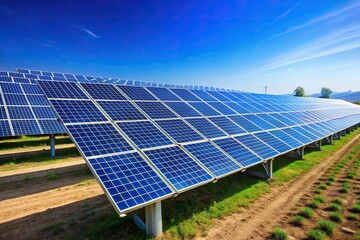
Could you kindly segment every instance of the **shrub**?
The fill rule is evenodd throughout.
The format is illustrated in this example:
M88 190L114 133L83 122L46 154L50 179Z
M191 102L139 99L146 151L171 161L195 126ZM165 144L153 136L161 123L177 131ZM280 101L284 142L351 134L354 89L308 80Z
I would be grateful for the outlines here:
M305 220L305 218L303 216L297 215L293 218L293 221L292 221L294 225L298 226L302 226Z
M321 203L318 201L314 200L309 203L309 207L310 207L314 209L319 208L319 207Z
M325 184L321 184L319 188L325 190L329 187Z
M352 209L352 212L356 213L360 213L360 204L355 204Z
M342 205L343 201L344 200L338 197L337 197L333 199L332 203L333 203L337 204Z
M332 221L337 222L342 222L343 218L343 216L341 212L333 212L332 214L331 212L330 218Z
M327 238L325 233L323 231L316 229L312 230L309 230L307 233L308 238L312 240L325 240Z
M314 197L314 200L320 202L320 203L324 203L326 200L326 198L325 197L321 195L318 195Z
M341 210L341 206L338 204L334 203L330 203L328 209L332 211L340 211Z
M325 232L325 233L329 235L333 234L334 230L335 232L336 224L334 222L327 220L322 220L318 221L318 228Z
M284 240L288 239L288 237L286 233L282 230L279 228L275 228L273 234L274 238L277 240Z
M351 213L348 217L349 220L357 220L357 215L352 213L352 215Z
M314 213L313 209L312 209L308 207L304 207L299 213L300 216L304 217L309 219L313 217Z

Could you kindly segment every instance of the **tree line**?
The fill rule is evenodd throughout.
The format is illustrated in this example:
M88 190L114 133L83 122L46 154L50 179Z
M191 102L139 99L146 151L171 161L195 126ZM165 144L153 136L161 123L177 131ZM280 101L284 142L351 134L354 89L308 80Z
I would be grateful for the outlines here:
M321 94L320 98L330 98L333 91L329 88L325 87L322 87L320 93ZM303 87L300 86L296 88L293 93L295 95L293 96L301 97L305 97L306 95L305 96L305 91Z

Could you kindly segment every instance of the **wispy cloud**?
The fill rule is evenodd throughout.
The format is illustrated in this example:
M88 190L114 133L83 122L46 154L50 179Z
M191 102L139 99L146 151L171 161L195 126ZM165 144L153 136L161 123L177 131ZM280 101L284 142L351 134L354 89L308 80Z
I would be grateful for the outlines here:
M273 24L286 16L290 13L300 5L301 1L299 1L297 2L288 9L278 16L271 24Z
M74 27L78 29L91 36L92 37L97 38L101 38L101 37L93 32L86 28L75 25L71 25Z
M360 8L360 1L356 1L356 2L346 6L338 10L333 11L324 15L314 18L302 24L295 26L277 34L271 37L270 39L273 39L286 34L296 31L309 26L320 22L325 21L332 18L337 17L340 15L342 15L350 11Z

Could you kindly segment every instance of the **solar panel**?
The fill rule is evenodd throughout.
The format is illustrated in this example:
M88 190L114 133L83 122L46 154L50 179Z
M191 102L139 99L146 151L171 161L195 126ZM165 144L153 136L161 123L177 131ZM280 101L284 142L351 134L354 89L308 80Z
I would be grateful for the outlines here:
M173 144L173 142L166 136L153 124L149 121L142 121L138 122L122 122L117 124L125 133L138 147L142 149L161 146Z
M192 117L201 116L200 114L184 102L166 102L165 104L169 106L171 108L178 114L182 117Z
M261 161L260 157L259 157L250 151L245 147L235 140L231 138L227 138L223 139L216 140L213 142L217 145L224 151L241 164L242 166L247 167L255 164L261 162Z
M153 87L147 87L147 89L151 92L158 98L161 100L166 101L181 101L181 99L180 99L175 95L167 89L163 88Z
M33 119L34 117L30 108L31 107L8 106L10 107L7 107L10 119Z
M82 83L81 86L89 93L92 98L97 99L116 100L126 100L126 99L115 87L115 86L104 84L98 84Z
M98 103L112 119L112 120L116 121L121 120L137 120L146 119L146 118L132 103L128 102L105 101L99 101Z
M207 138L214 138L226 136L226 134L213 124L211 122L204 118L194 118L190 119L186 119L187 123L188 122L201 133Z
M217 177L220 177L231 173L237 171L241 169L241 167L233 161L212 144L209 142L204 142L200 143L197 143L183 146L192 154L203 164Z
M289 135L285 132L282 130L273 130L268 133L270 133L279 139L286 143L294 149L301 147L303 144L303 143L299 141L295 138Z
M298 131L293 128L286 128L281 130L285 132L285 133L291 136L302 143L304 145L306 145L312 142L313 142L313 140L307 136ZM306 132L305 134L307 134Z
M286 127L287 125L284 123L280 121L273 117L272 118L272 114L257 114L257 118L258 117L275 127L278 128Z
M263 159L268 159L278 155L279 152L278 152L271 147L266 144L262 141L252 135L248 134L249 135L245 135L236 137L236 139L254 152L258 155Z
M215 110L211 107L205 103L201 102L189 102L189 104L203 115L206 116L216 116L221 115L221 113Z
M8 120L2 120L0 119L0 136L10 136L12 135L9 123L8 124ZM0 116L1 118L1 110L0 112Z
M55 98L76 99L88 99L88 98L75 83L61 82L50 81L52 82L37 81L42 89L48 98Z
M156 119L171 118L177 118L177 116L168 109L160 102L136 102L136 103L146 114L150 116L150 118Z
M155 165L166 177L173 185L178 191L184 190L195 186L201 184L203 184L213 179L213 177L188 155L181 149L177 146L165 148L156 149L145 151L145 153L149 158Z
M212 91L207 91L207 93L219 100L222 101L229 101L231 100L222 95L218 92Z
M14 135L16 136L25 135L35 135L41 133L40 129L36 121L34 120L11 120L12 127L14 131Z
M200 99L193 94L188 90L184 89L171 89L172 93L173 92L177 95L182 99L186 101L201 101Z
M242 116L230 116L230 119L240 126L247 132L252 132L261 131L262 129L258 126Z
M258 117L257 115L244 115L243 117L249 121L255 124L261 128L261 129L266 130L277 128L275 126Z
M209 105L210 105L218 111L223 114L226 115L236 114L236 112L235 112L225 105L220 102L210 102Z
M56 116L53 110L49 107L32 107L32 109L34 113L36 118L41 119L56 119Z
M225 117L211 117L209 119L226 132L230 135L235 134L240 134L245 132L245 130L240 127L227 118Z
M213 97L206 92L201 90L190 90L190 92L194 94L201 99L205 101L219 101Z
M277 138L277 137L273 135L269 132L260 132L262 133L258 133L254 134L257 138L271 146L274 149L278 152L281 153L285 153L293 149L290 145Z
M4 94L4 98L6 105L27 105L27 101L25 97L25 95L21 94Z
M38 121L41 128L43 132L43 134L60 134L65 132L65 129L61 123L62 122L56 121L58 120L44 119L39 119Z
M237 112L237 113L242 114L246 113L250 113L250 111L243 107L241 103L237 104L239 103L229 102L224 102L224 104Z
M160 120L155 122L176 141L180 143L183 142L190 142L194 141L203 140L203 138L190 127L183 121L178 119L174 120Z
M119 87L130 99L135 100L156 100L156 98L151 95L145 88L141 87L135 87L120 85L118 85L118 89Z

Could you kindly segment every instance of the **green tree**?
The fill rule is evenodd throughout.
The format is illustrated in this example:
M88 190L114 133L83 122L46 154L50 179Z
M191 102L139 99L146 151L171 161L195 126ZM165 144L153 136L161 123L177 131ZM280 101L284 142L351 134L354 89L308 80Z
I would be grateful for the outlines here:
M321 98L330 98L331 94L332 94L332 90L330 88L322 87L321 90Z
M305 95L305 91L303 87L300 86L296 88L293 93L295 95L293 96L304 97Z

